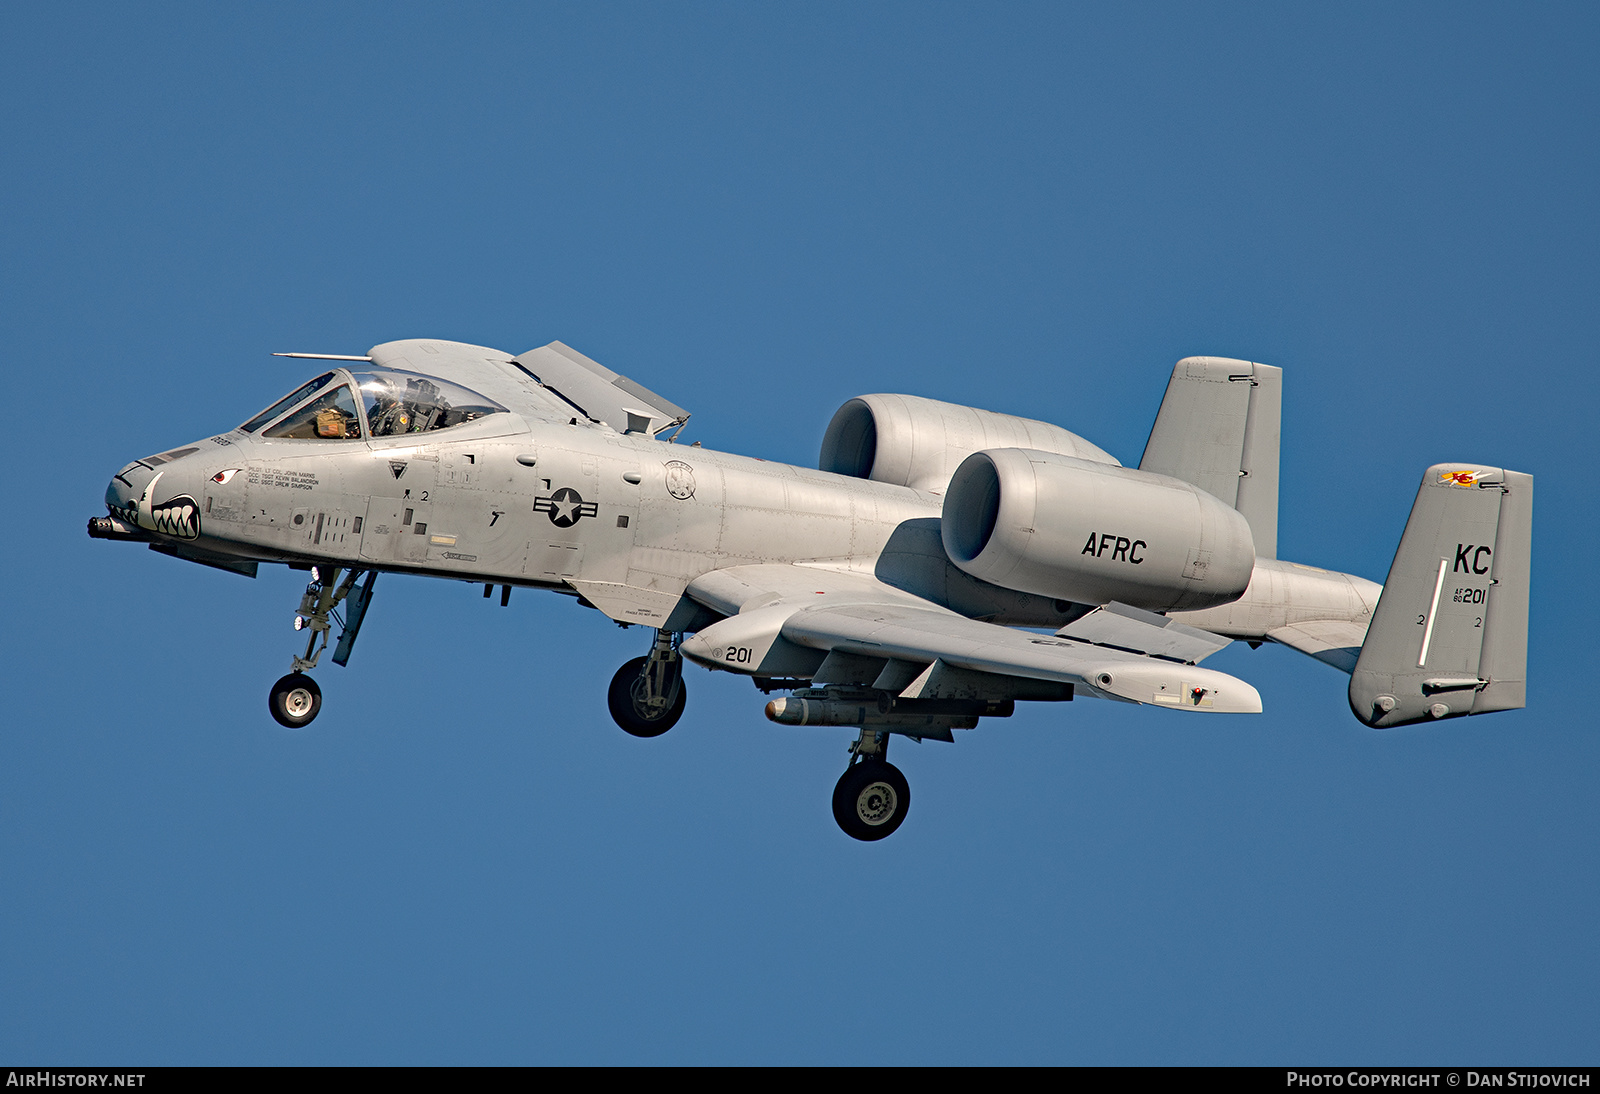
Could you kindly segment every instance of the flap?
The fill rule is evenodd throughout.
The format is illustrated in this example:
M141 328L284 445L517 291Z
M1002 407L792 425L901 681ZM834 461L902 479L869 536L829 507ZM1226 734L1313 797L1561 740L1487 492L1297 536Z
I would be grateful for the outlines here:
M1231 639L1177 622L1161 615L1112 601L1058 630L1057 635L1097 645L1195 664L1231 643Z

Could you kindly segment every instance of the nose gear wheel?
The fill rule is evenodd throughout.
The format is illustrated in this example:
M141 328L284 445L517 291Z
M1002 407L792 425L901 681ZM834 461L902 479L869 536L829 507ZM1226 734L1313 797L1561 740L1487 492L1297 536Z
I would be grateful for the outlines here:
M294 672L281 678L273 687L269 695L269 710L276 721L287 728L297 729L309 724L319 713L322 699L320 688L312 678L302 673Z

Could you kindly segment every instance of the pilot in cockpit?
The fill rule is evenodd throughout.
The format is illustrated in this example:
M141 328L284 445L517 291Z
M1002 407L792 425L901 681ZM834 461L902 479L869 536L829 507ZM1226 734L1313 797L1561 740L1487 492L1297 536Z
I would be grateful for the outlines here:
M364 410L368 437L379 438L428 432L474 421L486 415L504 412L504 406L450 382L397 370L373 370L352 374ZM323 393L262 432L263 438L313 440L362 438L363 409L341 372L329 372L305 385L239 428L248 434L314 392L325 388Z
M263 433L266 438L303 439L358 439L362 434L356 405L347 386L341 384Z

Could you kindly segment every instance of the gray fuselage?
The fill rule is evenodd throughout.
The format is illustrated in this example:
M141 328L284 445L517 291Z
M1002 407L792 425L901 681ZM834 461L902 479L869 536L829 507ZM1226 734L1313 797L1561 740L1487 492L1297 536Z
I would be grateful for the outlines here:
M235 431L196 442L183 455L134 463L112 480L106 499L113 513L133 511L158 474L154 505L179 495L195 499L198 535L174 540L182 548L247 560L333 564L571 592L592 581L674 598L703 573L751 563L795 563L866 573L965 615L1011 625L1056 626L1080 609L1067 603L1000 588L969 577L949 563L939 537L940 494L615 432L602 425L530 423L504 412L429 435L337 440L266 439Z

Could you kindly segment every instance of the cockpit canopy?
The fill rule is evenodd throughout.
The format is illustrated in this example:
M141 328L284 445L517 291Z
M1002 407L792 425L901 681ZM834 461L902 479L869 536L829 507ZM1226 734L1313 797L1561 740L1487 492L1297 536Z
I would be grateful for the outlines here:
M387 369L350 372L342 367L315 378L239 427L242 432L253 433L262 428L262 438L300 440L359 439L364 435L372 438L431 432L463 424L508 409L493 400L450 381L403 370Z

